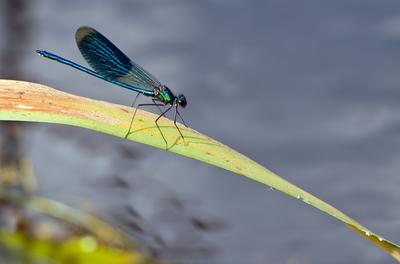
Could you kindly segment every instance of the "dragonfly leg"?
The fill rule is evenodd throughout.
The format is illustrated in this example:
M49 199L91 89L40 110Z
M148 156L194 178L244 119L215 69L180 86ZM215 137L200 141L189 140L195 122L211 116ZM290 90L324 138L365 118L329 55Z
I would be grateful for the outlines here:
M132 126L134 118L136 114L138 108L136 108L132 117L128 131L126 135L125 136L126 139L130 133ZM140 95L140 93L138 93L135 98L132 104L131 105L132 109L133 108L137 100Z
M157 106L159 109L159 107L165 105L163 104L156 104L158 103L151 104L145 103L147 104L138 104L137 108L136 108L131 121L129 129L126 135L125 136L126 139L132 132L130 132L133 124L133 121L135 117L137 110L142 106Z
M180 118L185 126L188 127L185 122L184 120L180 114L178 110L178 107L176 107L176 113Z
M152 100L154 104L155 105L156 105L161 114L163 111L159 106L159 103L157 103L158 101L157 100L153 98Z
M161 114L155 121L156 124L158 129L166 144L167 149L168 148L168 144L167 141L164 136L161 130L161 129L158 124L159 119L165 115L172 107L172 106L173 105L169 106L166 110L161 113Z
M178 105L175 105L175 109L174 120L174 124L182 138L185 145L185 139L181 131L177 125L176 121L177 117L177 114L179 114L178 109Z

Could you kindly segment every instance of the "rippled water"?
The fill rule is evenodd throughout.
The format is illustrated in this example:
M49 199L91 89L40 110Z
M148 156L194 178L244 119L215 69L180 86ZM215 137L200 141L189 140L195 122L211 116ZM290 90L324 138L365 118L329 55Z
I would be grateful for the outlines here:
M32 27L30 40L23 67L25 79L41 82L78 95L129 105L135 96L129 92L36 56L32 50L45 49L79 62L84 63L74 42L74 32L80 25L91 25L110 38L133 59L151 72L171 88L186 95L189 104L182 113L190 126L229 145L254 159L285 178L334 205L379 234L398 243L400 239L399 181L400 45L400 4L396 1L357 1L351 0L329 1L152 1L53 1L37 0L31 6ZM220 251L212 260L217 263L390 263L391 257L338 222L305 204L231 173L160 150L78 128L33 123L25 128L26 150L34 164L42 194L75 205L89 203L114 222L120 224L127 207L133 207L144 217L146 225L170 242L199 241ZM224 220L228 225L222 231L198 234L185 225L188 215L198 214ZM174 214L169 201L176 196L188 201L186 207L192 212ZM117 178L128 184L130 188L121 188L114 184Z

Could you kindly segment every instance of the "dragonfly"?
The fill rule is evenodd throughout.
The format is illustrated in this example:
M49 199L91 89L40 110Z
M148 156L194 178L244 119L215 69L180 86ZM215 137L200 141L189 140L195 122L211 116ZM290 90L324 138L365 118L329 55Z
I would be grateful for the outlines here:
M125 139L130 135L134 119L138 108L145 106L156 106L159 110L161 114L155 119L155 123L167 147L167 141L158 123L161 117L165 116L171 109L174 109L174 124L179 133L181 138L185 140L183 135L177 124L177 116L181 119L184 125L187 126L178 109L180 107L185 108L187 103L186 97L182 94L175 95L167 86L162 84L151 74L139 65L131 60L118 48L109 40L95 29L87 26L84 26L77 29L75 36L76 42L82 56L92 69L87 68L76 63L44 50L35 50L38 54L44 57L64 64L111 83L138 93L130 107L134 107L139 95L150 97L153 103L138 104L132 117L129 128L125 136ZM163 105L166 109L162 110Z

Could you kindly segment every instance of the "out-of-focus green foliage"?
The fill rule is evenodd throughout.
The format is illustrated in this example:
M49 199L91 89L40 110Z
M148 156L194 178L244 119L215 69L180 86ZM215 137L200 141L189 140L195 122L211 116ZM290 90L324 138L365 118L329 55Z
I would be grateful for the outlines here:
M20 189L0 185L0 206L1 218L13 223L11 227L6 225L0 226L0 248L8 252L15 263L90 264L94 263L115 264L145 264L156 263L156 261L146 256L138 250L134 242L116 229L104 222L91 215L67 206L58 202L34 195L26 194Z
M81 264L137 264L152 263L141 254L134 250L122 249L117 249L106 245L100 244L95 237L89 235L73 237L73 238L61 241L54 241L33 237L29 234L20 232L0 232L0 242L2 246L7 248L12 254L14 259L24 262L24 260L30 260L28 263Z
M36 183L30 164L24 157L21 161L17 155L12 162L4 162L5 156L0 147L0 263L12 264L16 263L31 264L90 264L94 263L103 264L142 264L159 263L155 259L148 257L137 249L138 243L110 225L92 215L52 200L34 195Z

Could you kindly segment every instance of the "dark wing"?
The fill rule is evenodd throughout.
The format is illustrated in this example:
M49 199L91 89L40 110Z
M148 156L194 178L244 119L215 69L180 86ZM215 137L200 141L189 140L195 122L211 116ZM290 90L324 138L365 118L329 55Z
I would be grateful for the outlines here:
M160 82L153 76L145 70L139 65L130 60L124 53L99 32L92 28L84 26L78 29L76 33L76 42L79 49L84 58L91 67L99 74L112 81L117 81L135 86L135 87L144 88L152 91L156 87L160 86Z

